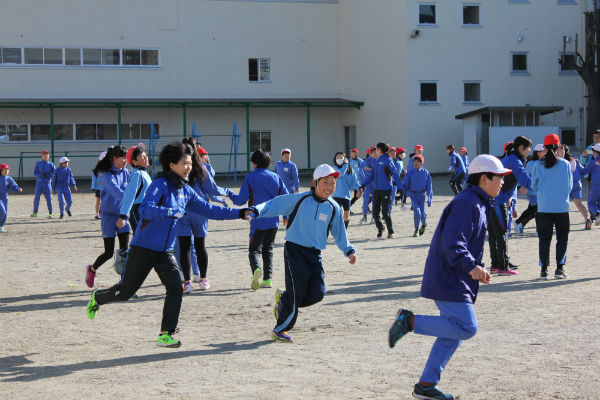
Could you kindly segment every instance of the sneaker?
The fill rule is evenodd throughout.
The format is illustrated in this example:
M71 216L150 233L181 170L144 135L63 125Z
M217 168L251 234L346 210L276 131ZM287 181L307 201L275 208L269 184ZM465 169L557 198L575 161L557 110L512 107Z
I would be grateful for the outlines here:
M283 294L285 291L278 289L277 289L275 293L275 297L274 314L275 319L277 320L282 308L281 298Z
M370 223L371 224L375 224L375 222L374 218L371 218Z
M260 287L263 288L271 288L272 286L272 280L270 279L266 279L268 280L262 280L260 284Z
M520 269L519 268L518 266L513 264L509 262L508 265L509 269L514 270Z
M540 280L548 280L548 278L547 267L542 267L540 274Z
M504 270L499 270L498 274L499 276L503 276L518 275L519 273L518 271L510 270L512 269L508 269Z
M200 275L192 275L192 282L194 282L199 283L201 278L200 279Z
M60 219L64 219L64 214L60 214Z
M585 224L585 228L583 229L587 230L591 230L592 228L592 222L589 218L588 220L586 220Z
M70 210L66 210L67 215L70 217L72 216L72 214Z
M366 215L363 215L363 216L359 222L361 224L365 224L367 222L367 218Z
M595 221L595 225L598 226L600 225L600 218L597 217Z
M37 217L38 215L38 213L36 212L34 212L29 216L33 217Z
M260 268L256 268L254 271L253 276L251 283L251 289L255 291L259 289L262 276L262 271Z
M502 270L495 267L491 267L490 269L490 273L498 274L498 273Z
M382 229L380 230L378 230L377 237L377 238L381 238L383 234L384 230Z
M99 309L99 305L97 303L95 299L95 293L96 293L98 289L95 289L92 294L90 300L88 303L86 312L89 319L94 319Z
M387 239L392 239L396 238L396 235L394 233L390 233L387 235Z
M173 339L170 333L166 332L159 335L156 341L158 346L163 347L175 348L179 348L181 346L181 342L178 340Z
M94 282L96 274L96 272L93 272L91 271L92 265L88 265L86 268L86 275L85 282L88 287L91 288L94 286Z
M100 220L101 218L99 214L96 214L95 217L96 220Z
M202 277L199 281L199 289L202 291L204 291L210 288L210 282L206 279L202 279Z
M51 212L48 216L49 220L50 219L54 218L54 216Z
M274 330L271 335L271 337L274 341L278 342L291 343L293 342L293 339L288 335L287 331L275 332Z
M1 227L0 228L0 233L7 233L7 232L3 226Z
M414 313L412 311L400 308L396 316L396 318L389 331L388 338L388 343L390 348L393 348L398 340L400 339L408 333L412 331L410 327L410 317L414 316Z
M523 233L524 231L524 225L522 224L517 224L515 221L515 233Z
M561 268L557 268L554 275L556 279L563 279L568 277L568 274Z
M415 229L414 234L411 236L416 237L420 236L419 235L419 230L417 229Z
M193 292L194 289L193 286L192 282L185 282L183 286L183 293L186 294Z
M127 256L128 250L126 249L116 249L114 255L114 260L113 267L116 273L120 276L121 276L125 267Z
M454 400L455 398L453 395L445 393L439 389L435 386L424 387L418 384L415 384L414 389L412 394L414 398L421 399L446 400Z
M427 224L423 224L419 230L419 235L423 235L427 226Z

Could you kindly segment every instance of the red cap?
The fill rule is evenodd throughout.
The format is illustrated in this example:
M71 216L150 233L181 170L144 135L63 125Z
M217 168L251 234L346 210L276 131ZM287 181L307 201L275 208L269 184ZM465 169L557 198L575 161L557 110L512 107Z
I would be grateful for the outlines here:
M9 169L10 171L10 167L6 164L2 163L4 164L0 164L0 170Z
M42 150L41 154L46 154L44 153L48 154L50 153L46 150Z
M129 148L126 154L126 160L128 164L132 164L131 163L132 154L138 146L134 146L130 148Z
M398 154L400 153L404 153L405 151L405 149L401 147L397 147L396 149L396 153Z
M416 155L413 157L413 161L415 158L420 160L423 165L424 161L424 157L421 155Z
M423 150L423 146L418 144L418 146L417 144L414 148L414 150Z
M199 146L198 145L197 151L199 155L208 154L208 153L203 147Z
M560 145L560 140L557 134L551 134L544 137L544 145Z
M359 153L359 152L357 148L353 148L349 151L357 153L358 155Z
M503 147L503 152L507 152L506 151L507 146L513 143L514 142L506 142Z
M458 150L461 151L465 151L466 153L467 149L466 147L462 147Z
M391 151L392 151L396 152L396 148L392 146L389 146L388 148L388 152Z

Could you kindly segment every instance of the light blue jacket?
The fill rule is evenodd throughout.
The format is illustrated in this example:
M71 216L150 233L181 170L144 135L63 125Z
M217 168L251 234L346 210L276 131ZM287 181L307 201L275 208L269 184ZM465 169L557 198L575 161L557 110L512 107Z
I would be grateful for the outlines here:
M537 194L538 212L545 213L562 213L569 212L569 195L572 189L573 183L572 171L569 162L559 157L558 162L551 168L544 167L544 161L540 161L533 170L533 175L531 181L531 187Z
M96 175L92 173L91 189L95 191L96 190L100 191L101 190L102 190L101 180L101 176L103 175L99 174L97 177Z
M355 252L354 248L348 241L342 213L338 204L330 199L320 200L313 191L279 196L255 207L259 218L264 218L282 215L289 215L290 219L287 226L286 241L310 248L321 250L326 247L327 240L330 230L338 247L347 256ZM293 219L291 214L300 200L301 202Z
M334 164L333 169L340 174L336 182L336 189L332 196L333 197L341 198L350 200L352 191L361 188L357 177L354 173L354 171L351 173L347 173L348 164L344 164L340 167Z
M298 170L296 166L293 162L289 161L288 162L278 161L275 167L275 171L282 179L289 193L293 193L299 190L299 185Z
M140 204L144 198L146 192L152 181L145 169L134 168L130 176L129 181L125 190L120 209L120 218L127 220L130 214L131 209L134 204Z
M535 168L536 168L540 161L541 160L531 160L529 161L528 161L525 167L527 174L531 177L533 176L533 172ZM527 191L527 196L537 196L537 192L535 190L531 189Z
M352 172L359 180L359 174L364 161L363 159L357 156L356 160L351 158L348 159L348 163L351 167L352 168Z

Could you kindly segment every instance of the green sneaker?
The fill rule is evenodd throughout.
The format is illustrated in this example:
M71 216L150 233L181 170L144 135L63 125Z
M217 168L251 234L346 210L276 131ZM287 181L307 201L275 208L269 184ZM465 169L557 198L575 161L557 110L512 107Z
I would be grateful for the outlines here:
M54 217L53 214L49 214L48 217L50 219Z
M427 225L428 224L423 224L419 230L419 235L423 235L426 229Z
M157 345L161 347L178 348L181 346L181 342L178 340L173 339L170 333L166 332L167 333L160 334L157 339Z
M34 212L29 216L33 217L37 217L37 213L35 212Z
M7 233L7 232L3 226L1 227L0 228L0 233Z
M413 237L418 237L419 235L419 231L417 228L412 236Z
M270 279L266 279L268 280L262 280L260 283L260 287L263 288L272 288L272 280Z
M96 293L98 289L97 289L95 290L94 290L91 296L91 298L87 306L87 314L88 318L93 320L96 316L97 313L99 309L99 305L97 303L95 299L95 293Z
M254 272L251 284L251 289L255 291L259 289L261 281L262 275L262 271L260 268L256 268Z
M275 293L275 297L274 314L275 319L277 320L280 312L282 308L281 302L281 298L285 291L283 290L277 289Z

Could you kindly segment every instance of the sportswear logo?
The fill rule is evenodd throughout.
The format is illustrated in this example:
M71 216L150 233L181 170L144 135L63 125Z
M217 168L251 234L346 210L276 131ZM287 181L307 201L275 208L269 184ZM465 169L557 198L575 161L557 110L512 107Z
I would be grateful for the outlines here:
M319 220L324 222L328 220L328 218L327 214L321 213L319 215Z

